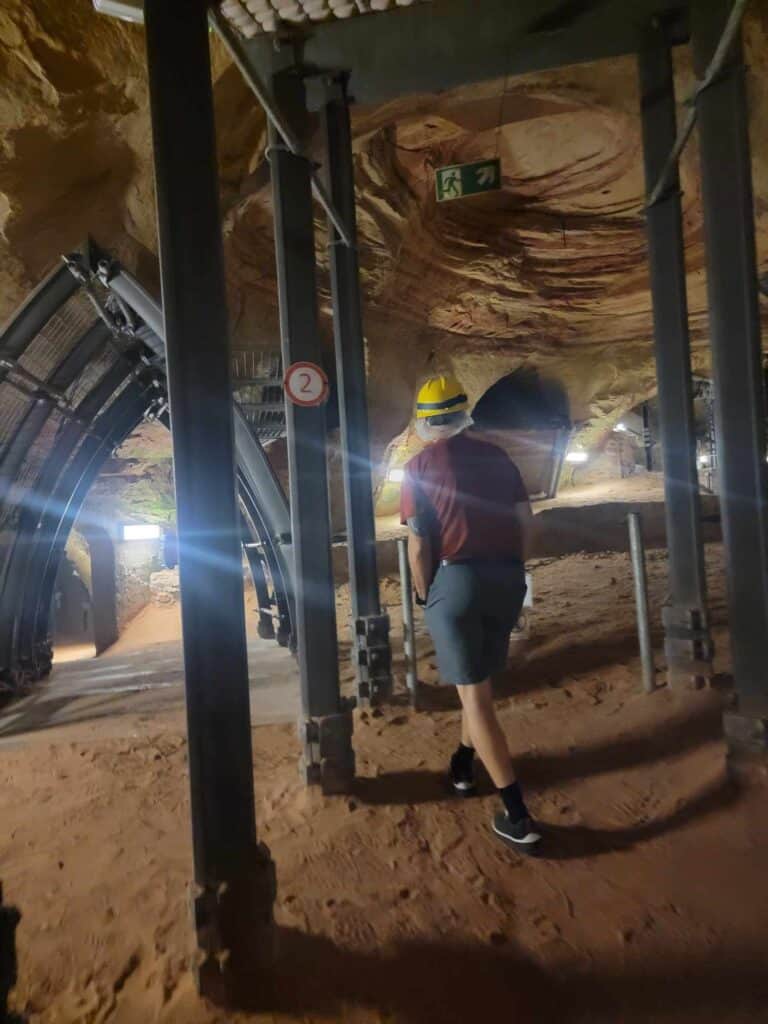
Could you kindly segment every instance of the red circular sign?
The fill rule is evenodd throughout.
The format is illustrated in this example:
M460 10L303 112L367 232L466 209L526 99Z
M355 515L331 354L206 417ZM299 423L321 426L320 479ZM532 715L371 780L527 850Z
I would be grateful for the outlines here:
M286 372L284 380L284 388L287 396L293 404L304 407L314 407L322 405L327 401L329 394L329 384L327 376L321 367L311 362L298 362L291 365Z

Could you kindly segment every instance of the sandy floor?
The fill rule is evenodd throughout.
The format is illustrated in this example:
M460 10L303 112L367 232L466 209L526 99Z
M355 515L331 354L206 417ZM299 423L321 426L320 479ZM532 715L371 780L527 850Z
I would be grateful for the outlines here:
M535 565L536 600L530 649L501 684L501 715L535 811L547 828L547 845L541 859L522 859L497 843L486 827L495 804L488 785L478 799L459 803L445 796L442 773L457 736L458 715L451 691L436 689L428 637L419 638L427 711L417 714L397 703L380 714L357 713L355 738L361 778L353 798L311 798L296 778L297 745L292 727L270 726L253 729L258 826L278 866L281 957L269 1012L248 1016L219 1011L197 1000L186 964L189 951L187 900L190 854L184 730L181 712L127 718L124 738L74 742L64 729L0 757L0 870L7 898L24 913L18 933L20 979L15 1002L33 1024L300 1022L408 1024L583 1022L741 1022L766 1020L768 984L764 958L768 905L764 868L768 845L764 792L736 789L724 776L719 691L674 695L663 688L649 698L639 693L628 560L624 555L572 556ZM711 549L710 577L722 668L727 667L720 551ZM664 596L664 560L652 552L649 567L656 618ZM398 630L396 582L383 585Z

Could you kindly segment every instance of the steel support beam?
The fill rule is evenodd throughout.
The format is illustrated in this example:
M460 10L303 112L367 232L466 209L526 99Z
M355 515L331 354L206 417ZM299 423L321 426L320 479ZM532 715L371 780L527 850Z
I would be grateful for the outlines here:
M20 513L15 537L0 590L0 674L14 674L17 661L18 620L24 615L30 585L38 586L41 580L45 563L44 542L54 529L69 496L61 497L58 486L73 452L86 431L86 424L95 418L100 410L133 369L127 360L118 360L77 407L78 418L65 424L51 452L46 459L36 482L34 492L25 495L20 505Z
M703 191L709 307L722 520L726 560L732 662L738 701L738 713L726 716L726 730L734 751L756 749L768 753L768 477L766 470L765 400L762 369L750 146L742 44L739 33L720 76L699 98L699 130ZM730 0L697 0L692 7L693 54L697 74L703 74L716 49L731 9Z
M483 0L481 14L476 0L442 0L438 3L393 6L381 13L337 19L301 26L302 63L323 72L341 68L351 71L356 100L362 104L377 104L412 93L440 92L465 85L577 63L637 53L643 28L654 13L669 10L675 17L674 42L686 41L685 6L680 0L632 0L632 4L561 0ZM242 59L266 82L275 47L274 36L260 34L242 43Z
M675 170L668 190L646 211L653 310L659 417L664 460L665 503L670 601L663 611L668 681L672 687L697 686L712 676L712 645L707 621L706 580L697 466L681 202L678 175ZM658 179L677 134L673 62L666 27L656 18L649 27L645 44L639 55L643 145L646 186L650 192ZM643 409L644 445L648 459L647 410Z
M148 403L146 384L135 382L125 389L98 420L98 433L86 437L76 454L60 477L35 540L33 566L25 578L18 599L19 611L14 632L11 664L37 679L50 669L50 650L48 642L48 619L55 580L60 560L70 531L88 491L105 460L141 420Z
M146 0L145 23L155 170L167 372L171 417L177 508L182 624L185 669L194 869L197 892L193 906L200 957L197 973L200 992L218 1001L236 999L240 981L268 971L274 959L275 868L265 847L257 843L253 789L248 672L234 450L226 298L220 218L206 0Z
M287 401L286 410L295 590L296 630L301 686L302 714L301 730L307 783L319 783L326 792L348 791L354 776L351 710L340 696L334 586L329 515L325 411L323 407L301 407ZM275 129L271 126L269 155L272 179L281 341L284 368L298 361L322 362L318 321L310 162L283 147ZM307 122L304 83L295 69L277 73L273 79L275 95L299 135Z
M358 259L352 143L346 74L324 78L325 97L324 120L328 188L333 202L345 222L352 246L344 245L333 224L329 222L329 253L335 348L335 356L342 449L354 656L358 683L358 697L361 705L379 703L392 693L389 617L381 614L368 423L367 387Z

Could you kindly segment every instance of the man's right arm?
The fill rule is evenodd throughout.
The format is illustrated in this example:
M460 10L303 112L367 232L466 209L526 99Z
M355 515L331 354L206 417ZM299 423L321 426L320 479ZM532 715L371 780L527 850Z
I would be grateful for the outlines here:
M415 590L420 600L426 601L428 591L431 583L434 563L431 537L428 530L424 530L424 524L420 522L418 516L409 518L408 523L408 556Z
M513 513L517 522L520 535L523 561L527 561L531 557L536 527L530 501L527 500L523 502L516 502L513 507Z
M405 470L405 475L401 491L401 521L408 529L408 557L415 589L420 600L425 601L432 579L434 567L434 557L431 522L426 501L417 478L410 463Z

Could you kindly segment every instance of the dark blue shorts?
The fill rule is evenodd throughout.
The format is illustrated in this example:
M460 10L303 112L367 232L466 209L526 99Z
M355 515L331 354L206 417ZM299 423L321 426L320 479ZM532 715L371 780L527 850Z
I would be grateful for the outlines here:
M504 669L507 663L510 635L518 620L526 592L524 564L515 561L477 562L455 563L440 567L429 590L425 612L426 621L434 643L441 681L453 685L470 685L479 683Z

